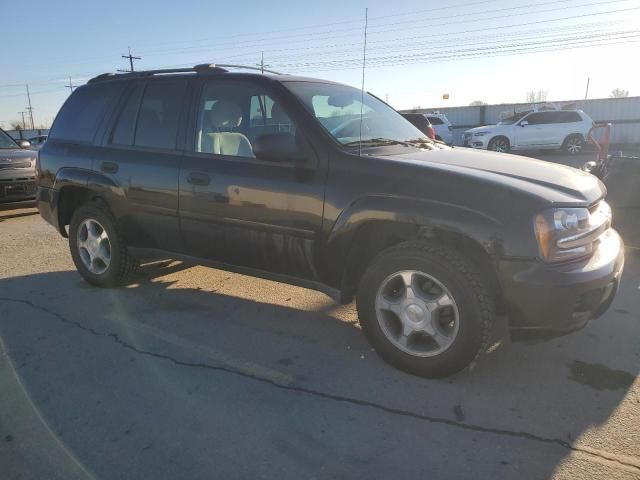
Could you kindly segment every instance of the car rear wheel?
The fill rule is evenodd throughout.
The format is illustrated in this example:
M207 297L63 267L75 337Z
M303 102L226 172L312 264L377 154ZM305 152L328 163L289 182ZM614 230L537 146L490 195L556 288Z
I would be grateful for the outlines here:
M501 137L496 137L491 140L488 145L487 149L493 151L499 152L506 153L510 151L510 144L509 140L505 137L499 136Z
M419 242L409 242L389 249L381 253L365 273L359 286L357 297L357 307L361 326L368 340L383 359L398 369L420 376L437 378L447 376L466 368L486 346L494 316L493 304L485 281L472 265L459 253L445 247Z
M583 149L584 145L584 139L582 135L576 134L568 136L565 140L563 144L563 151L570 155L575 155L581 153Z
M108 212L94 204L80 206L72 216L69 229L69 241L71 254L76 268L86 281L97 286L115 286L126 282L137 268L139 263L136 259L129 255L125 243L117 231L114 220Z

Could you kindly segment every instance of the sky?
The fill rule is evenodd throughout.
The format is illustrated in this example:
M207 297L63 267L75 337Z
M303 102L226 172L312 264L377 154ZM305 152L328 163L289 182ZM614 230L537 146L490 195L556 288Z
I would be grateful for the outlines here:
M527 90L545 90L550 101L584 98L588 77L590 98L607 98L614 87L628 90L630 95L640 94L640 0L395 0L251 1L186 1L174 2L115 0L96 2L91 0L31 1L26 15L23 3L5 0L0 3L3 18L4 60L0 69L0 126L7 129L27 107L25 84L29 84L35 125L48 126L69 94L68 81L78 86L97 74L128 68L127 49L143 59L135 62L136 69L194 65L200 63L238 63L255 66L264 51L264 63L279 71L338 81L361 87L365 16L368 8L366 89L398 108L460 106L478 100L490 103L525 102Z

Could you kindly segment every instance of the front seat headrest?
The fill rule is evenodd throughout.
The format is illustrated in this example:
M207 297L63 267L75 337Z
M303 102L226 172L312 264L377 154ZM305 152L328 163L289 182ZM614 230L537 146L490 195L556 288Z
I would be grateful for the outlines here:
M280 103L274 103L271 110L271 116L273 120L278 124L290 124L291 122L289 117L282 107Z
M211 125L214 129L234 128L239 126L242 120L242 112L240 107L236 103L226 100L218 100L212 107L209 114Z

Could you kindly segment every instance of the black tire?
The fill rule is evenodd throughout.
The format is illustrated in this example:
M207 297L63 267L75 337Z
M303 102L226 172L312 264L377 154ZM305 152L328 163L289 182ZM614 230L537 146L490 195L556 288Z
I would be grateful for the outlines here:
M576 155L582 152L585 142L584 137L580 134L572 134L567 136L563 143L562 148L563 152L569 155Z
M467 367L486 349L495 315L494 305L487 282L472 264L456 251L446 247L422 242L407 242L388 249L378 255L362 277L357 294L357 308L360 324L367 339L382 358L391 365L400 370L423 377L440 378L451 375ZM459 313L459 329L452 344L444 351L434 356L424 357L413 355L402 350L393 344L384 333L377 317L375 303L378 290L383 281L394 273L405 269L421 271L438 279L453 294Z
M497 136L492 138L487 146L487 150L500 152L504 153L508 153L510 150L510 142L508 138L503 136ZM505 149L500 149L499 146L503 144Z
M92 202L80 207L72 214L69 229L69 244L72 258L78 271L87 282L95 286L104 287L110 287L125 284L133 275L139 267L139 260L131 256L128 252L126 244L116 227L116 223L109 211ZM84 221L91 219L97 221L104 229L108 236L110 249L110 263L104 272L99 274L92 273L83 262L78 244L78 231Z

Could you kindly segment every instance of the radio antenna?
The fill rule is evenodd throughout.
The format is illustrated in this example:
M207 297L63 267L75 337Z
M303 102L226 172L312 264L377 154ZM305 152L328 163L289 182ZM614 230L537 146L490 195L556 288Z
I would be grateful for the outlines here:
M361 93L360 125L359 138L359 156L361 156L362 148L362 141L363 119L363 109L364 97L365 77L366 55L367 39L368 17L368 8L366 8L365 11L364 42L363 49L362 78Z

